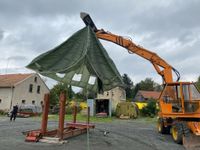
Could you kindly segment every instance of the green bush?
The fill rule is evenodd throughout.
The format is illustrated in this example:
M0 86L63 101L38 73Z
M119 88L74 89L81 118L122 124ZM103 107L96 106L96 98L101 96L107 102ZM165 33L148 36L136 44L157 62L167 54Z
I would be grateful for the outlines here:
M112 116L116 116L116 111L114 110L112 110Z
M4 111L5 110L0 110L0 115L6 115L8 113Z
M73 112L73 108L69 106L66 107L66 112L64 113L68 114L72 114Z
M74 107L68 106L66 108L66 114L72 114L74 110ZM77 108L77 113L80 113L81 109L81 107L79 105Z
M141 114L144 116L155 117L153 116L157 115L158 109L157 111L156 102L155 100L149 100L146 107L143 107L141 110Z

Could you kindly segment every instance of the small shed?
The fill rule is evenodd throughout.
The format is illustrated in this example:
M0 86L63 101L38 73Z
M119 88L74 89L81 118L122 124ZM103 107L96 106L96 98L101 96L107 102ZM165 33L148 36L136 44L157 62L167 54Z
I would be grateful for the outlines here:
M116 87L108 91L104 91L102 94L97 94L97 98L95 99L104 100L110 100L110 105L112 102L111 108L114 112L116 109L117 104L121 102L125 102L126 100L126 93L123 87Z
M90 108L90 114L91 116L95 116L100 113L104 113L107 115L105 116L110 116L110 118L112 114L112 110L111 107L112 109L112 104L110 99L88 99L87 102L87 104Z

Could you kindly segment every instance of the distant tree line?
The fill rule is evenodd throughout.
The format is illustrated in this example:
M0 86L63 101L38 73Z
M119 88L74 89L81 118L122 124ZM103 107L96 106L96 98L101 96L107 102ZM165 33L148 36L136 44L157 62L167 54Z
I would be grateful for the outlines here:
M135 97L136 93L140 90L151 91L161 91L162 89L162 85L159 84L155 82L150 78L147 78L134 85L134 84L130 78L127 74L123 74L122 77L123 80L125 84L125 88L126 94L127 99L133 99L131 98ZM200 75L197 80L196 82L195 80L195 83L198 89L200 90Z
M85 100L89 98L96 98L97 94L97 93L90 91L82 90L77 93L75 93L72 89L71 85L67 85L66 83L59 83L55 85L54 86L50 91L50 101L51 105L55 105L58 104L59 100L59 96L60 92L65 92L69 100L73 99L80 100ZM126 96L128 100L132 100L135 96L136 94L139 90L154 91L161 91L163 86L155 82L150 78L147 78L143 80L138 83L134 84L130 77L126 74L123 74L122 77L123 81L125 85ZM200 76L199 76L196 82L195 82L199 90L200 90Z
M123 74L122 78L125 84L125 88L126 94L127 99L133 99L133 96L134 98L136 94L139 90L154 91L160 91L162 90L162 86L159 84L155 82L150 78L147 78L134 85L134 84L130 78L127 74Z
M199 76L196 82L196 85L200 91L200 76Z
M66 94L67 98L67 99L71 99L75 93L74 92L72 89L71 85L67 85L66 83L59 83L61 82L58 83L55 85L54 86L50 91L50 103L51 105L55 105L59 103L59 97L61 92L64 92Z
M92 91L88 91L84 90L84 89L76 93L72 90L72 86L70 85L65 84L67 83L62 83L60 82L55 85L54 86L50 91L50 104L53 105L57 105L59 102L59 96L61 92L64 92L65 93L67 97L67 101L70 101L74 99L77 101L81 101L86 100L89 98L94 98L96 97L96 93Z

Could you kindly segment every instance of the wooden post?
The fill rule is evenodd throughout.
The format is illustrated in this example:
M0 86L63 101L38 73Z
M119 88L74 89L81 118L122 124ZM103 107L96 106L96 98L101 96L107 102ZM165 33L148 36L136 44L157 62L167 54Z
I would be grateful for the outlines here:
M87 124L91 123L90 122L90 107L88 105L87 110Z
M45 94L44 97L44 107L42 115L41 131L41 134L44 135L46 133L47 129L48 118L49 106L50 98L50 94Z
M57 134L60 140L63 140L63 134L64 128L64 124L65 110L66 99L66 95L63 93L60 94L59 103L59 109L60 107L59 112L59 124L58 133Z
M77 106L75 104L73 114L73 123L76 123L77 111Z

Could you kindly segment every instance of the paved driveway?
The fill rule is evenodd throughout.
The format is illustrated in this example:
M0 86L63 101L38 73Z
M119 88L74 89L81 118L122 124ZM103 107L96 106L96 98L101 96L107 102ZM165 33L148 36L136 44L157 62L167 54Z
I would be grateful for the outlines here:
M4 117L0 117L0 150L113 150L173 150L185 150L183 146L174 143L170 135L161 135L156 132L155 125L150 122L139 119L135 120L115 120L110 123L96 123L96 128L90 131L89 136L89 141L86 134L69 139L67 143L63 144L58 144L36 143L30 143L24 142L24 136L21 132L34 129L38 129L40 126L40 122L38 119L30 118L17 118L15 122L10 122L8 118ZM49 127L56 128L57 123L53 122L49 122ZM110 132L105 136L103 134L105 130Z

